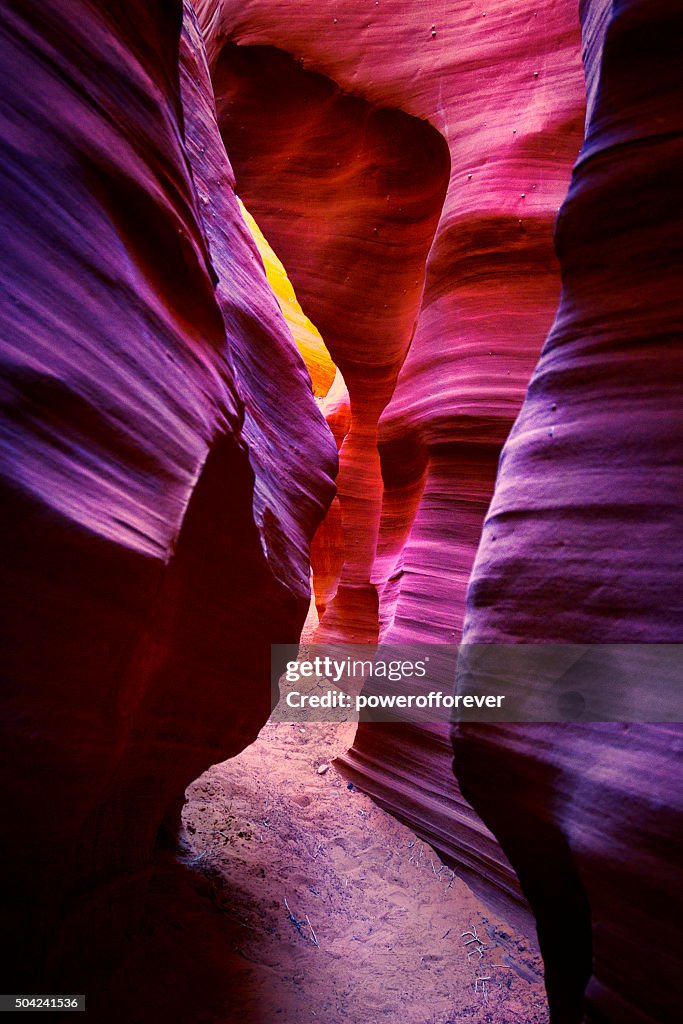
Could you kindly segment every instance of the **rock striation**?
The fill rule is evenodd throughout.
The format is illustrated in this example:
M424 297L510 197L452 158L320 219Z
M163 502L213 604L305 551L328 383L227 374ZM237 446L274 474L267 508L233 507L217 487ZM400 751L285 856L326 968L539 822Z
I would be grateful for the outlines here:
M274 46L243 46L224 41L212 67L219 125L238 178L238 192L284 264L303 307L318 328L349 392L350 426L341 444L338 489L343 539L343 563L333 600L327 606L318 638L372 641L378 636L378 596L371 579L382 506L382 484L377 443L377 422L391 395L411 340L422 297L425 264L447 187L449 158L444 139L429 124L400 110L375 105L342 91L338 84ZM280 17L290 18L291 8L281 8Z
M335 366L317 329L303 311L283 265L261 231L253 217L241 202L240 208L262 258L268 281L272 288L284 317L310 374L313 391L316 398L322 399L326 396L339 372Z
M573 5L491 0L486 10L455 0L437 17L416 2L241 0L114 0L102 7L79 0L0 2L1 227L7 248L1 336L0 480L3 535L3 806L8 989L81 989L114 972L120 993L142 972L125 948L144 923L145 905L173 903L169 857L185 786L205 768L250 744L270 711L270 642L296 642L308 609L312 561L321 640L416 642L679 642L681 638L681 229L682 87L678 70L683 18L676 0L585 0ZM666 725L469 726L453 736L459 789L451 773L452 741L445 727L363 726L340 763L355 782L434 845L480 893L514 919L536 917L554 1023L668 1024L682 997L676 968L680 807L674 791L681 730ZM213 985L224 954L214 921L194 962ZM303 308L294 307L277 262L245 218L236 190L285 265ZM581 140L567 199L553 228Z
M581 4L588 103L585 139L557 225L556 244L562 267L562 295L557 316L531 380L524 406L504 447L499 474L470 583L464 637L467 642L681 643L683 636L681 587L683 518L680 489L683 449L681 326L683 95L678 56L683 35L683 13L678 2L588 1ZM455 739L456 769L463 791L500 841L515 868L537 919L553 1021L617 1021L627 1024L664 1024L678 1019L683 992L673 951L680 945L680 841L683 816L679 766L683 735L676 725L586 724L557 726L462 727Z
M314 580L321 619L318 640L457 642L460 637L467 583L493 487L501 445L509 432L557 305L560 279L551 234L582 137L584 104L578 13L571 5L540 7L525 0L495 0L483 12L458 1L438 20L417 3L387 4L312 2L197 0L216 87L219 121L244 199L285 264L305 310L317 324L349 389L351 428L340 443L339 498L314 545ZM360 726L353 747L341 762L356 783L436 846L483 893L513 916L526 910L516 879L496 841L456 789L447 729ZM366 123L377 126L369 144Z
M77 0L0 5L2 180L0 213L5 249L1 347L3 400L0 433L3 526L2 621L9 641L3 654L3 846L6 876L4 924L13 941L3 964L13 991L35 991L39 974L69 990L114 968L139 920L164 833L176 831L184 789L209 764L239 751L254 738L270 711L269 644L297 637L309 603L309 542L332 497L336 450L234 197L232 173L218 132L201 36L191 9L178 2L122 0L97 6Z

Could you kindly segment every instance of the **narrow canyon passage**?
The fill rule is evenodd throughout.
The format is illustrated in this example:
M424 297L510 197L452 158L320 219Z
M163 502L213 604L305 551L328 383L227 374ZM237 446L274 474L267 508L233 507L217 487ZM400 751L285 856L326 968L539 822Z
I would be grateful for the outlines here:
M0 1009L88 1010L92 1024L469 1024L679 1024L683 994L680 965L683 705L665 700L683 674L683 405L683 119L683 6L679 0L507 0L386 3L379 0L0 0L0 229L5 247L0 298L0 667L4 976ZM353 644L364 661L374 643L519 651L535 707L505 706L508 717L305 723L272 712L273 677L301 646ZM478 681L423 657L362 678L409 683L430 707L433 683L464 704ZM598 649L586 675L523 662L524 649L565 652L574 645ZM662 647L673 660L663 673L638 659ZM515 695L506 660L501 698ZM620 685L625 661L638 685Z
M375 1018L431 1024L462 1020L539 1024L548 1020L541 959L535 939L522 934L480 902L457 873L439 859L437 852L348 781L339 762L352 746L357 726L340 712L330 714L337 722L292 722L282 699L255 742L231 760L213 766L188 788L180 839L187 852L182 859L208 897L203 913L221 912L220 971L230 979L230 1007L216 1004L215 1015L228 1020L237 1012L249 1024L310 1020L365 1022ZM249 211L240 205L283 314L310 373L314 396L333 427L338 392L348 408L346 386L318 331L302 309L284 267ZM300 657L317 641L325 564L324 546L331 527L327 523L316 540L316 596L303 631Z

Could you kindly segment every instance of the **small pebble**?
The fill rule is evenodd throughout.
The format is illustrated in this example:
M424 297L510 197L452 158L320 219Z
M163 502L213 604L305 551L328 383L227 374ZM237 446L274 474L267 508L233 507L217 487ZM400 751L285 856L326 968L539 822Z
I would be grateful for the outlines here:
M327 764L322 764L318 767L317 771L317 774L322 775L324 775L329 769L329 765Z

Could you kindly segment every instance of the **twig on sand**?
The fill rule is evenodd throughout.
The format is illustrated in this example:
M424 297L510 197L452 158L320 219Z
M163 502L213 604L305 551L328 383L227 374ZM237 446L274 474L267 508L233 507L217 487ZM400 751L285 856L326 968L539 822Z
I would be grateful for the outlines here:
M254 929L243 920L232 915L224 909L219 907L220 912L230 921L235 924L251 932L254 932Z
M477 933L475 925L460 934L469 958L474 955L478 955L479 961L475 967L475 971L501 967L511 969L508 965L494 964L485 966L480 963L484 958L485 952L495 949L495 945L486 945ZM483 975L475 973L474 988L475 993L481 991L484 1003L489 1004L489 990L488 983L493 980L493 975Z
M441 873L445 869L445 865L441 865L438 870L435 868L434 861L430 859L430 863L434 874L438 881L439 877L440 879Z
M286 896L284 902L290 920L295 926L298 932L304 940L309 942L319 948L319 943L311 922L306 914L306 921L300 920L293 914L290 908ZM305 932L306 923L308 927L308 933Z
M319 942L318 942L316 934L307 914L306 916L306 920L308 924L310 933L313 943L319 948Z
M480 961L484 956L484 951L485 947L480 945L479 947L476 947L469 951L468 952L468 958L478 953Z
M200 862L207 854L207 849L203 850L197 855L186 860L187 865L194 865Z
M491 976L487 976L485 977L479 977L475 978L475 992L477 992L479 983L481 986L481 990L483 998L485 1003L488 1003L488 992L486 983L491 980Z

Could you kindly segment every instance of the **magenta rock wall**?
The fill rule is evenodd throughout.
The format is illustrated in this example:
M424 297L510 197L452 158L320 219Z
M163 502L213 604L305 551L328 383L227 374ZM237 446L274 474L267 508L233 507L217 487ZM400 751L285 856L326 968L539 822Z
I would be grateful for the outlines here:
M683 209L681 198L683 151L683 89L678 56L683 34L683 13L679 3L618 2L581 4L589 104L586 136L555 231L563 284L559 311L532 378L522 410L505 445L468 592L464 639L469 642L680 643L683 639L682 559L683 373L682 325ZM515 868L536 915L554 1021L606 1021L627 1024L661 1024L678 1020L683 1000L675 950L681 945L680 841L683 810L680 764L683 735L678 725L588 724L559 726L463 727L455 737L456 771L464 793L500 841Z
M496 0L483 13L464 1L451 4L440 19L418 4L303 2L200 0L197 8L216 85L219 122L237 176L238 190L284 262L305 309L319 328L350 390L350 422L340 441L339 496L314 545L314 584L322 618L317 640L458 642L467 583L493 487L500 448L513 422L557 305L560 279L551 234L582 137L585 93L581 65L578 12L574 7ZM342 764L354 781L438 848L482 892L513 916L528 915L516 878L494 838L462 797L453 778L448 730L361 727Z
M98 7L75 0L46 4L28 1L0 7L3 147L0 213L5 252L2 342L3 397L0 448L3 500L2 624L9 641L3 654L2 843L7 889L3 920L11 947L3 965L14 990L35 989L37 975L73 981L111 971L137 925L165 829L174 833L185 786L210 764L237 752L253 739L270 712L270 642L296 640L309 603L309 541L333 495L336 450L236 205L230 168L218 134L201 42L189 6L181 40L181 4L121 0ZM263 368L280 382L276 402Z
M128 990L131 936L139 937L151 891L164 894L185 786L212 763L236 754L254 739L270 711L270 643L296 644L309 606L312 562L322 642L681 642L682 305L683 13L675 0L583 0L576 4L455 0L435 14L416 1L290 0L116 0L100 6L81 0L0 2L0 222L6 253L0 314L3 670L2 763L8 989L62 986ZM672 725L463 727L451 740L446 728L362 726L340 765L357 784L426 839L491 903L519 924L538 927L553 1023L666 1024L679 1016L680 731ZM237 204L237 191L286 265L304 310L318 326L341 374L319 407ZM179 943L161 941L157 980L183 960Z

